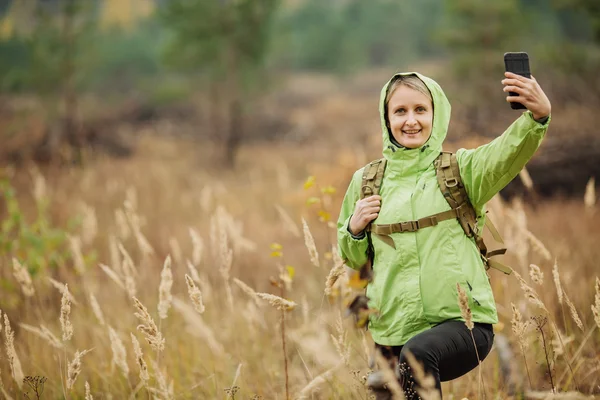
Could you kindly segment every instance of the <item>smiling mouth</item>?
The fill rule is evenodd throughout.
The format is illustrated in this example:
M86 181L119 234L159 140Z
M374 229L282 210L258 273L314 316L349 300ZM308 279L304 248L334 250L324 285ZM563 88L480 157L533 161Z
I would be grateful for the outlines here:
M408 131L404 130L402 132L407 135L412 136L419 134L422 130L412 130Z

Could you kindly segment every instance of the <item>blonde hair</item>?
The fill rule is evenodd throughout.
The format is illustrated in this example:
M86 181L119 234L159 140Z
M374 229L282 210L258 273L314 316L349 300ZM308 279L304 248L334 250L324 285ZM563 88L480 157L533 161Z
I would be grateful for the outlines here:
M397 88L403 85L408 87L421 93L428 97L433 106L433 99L431 93L425 84L418 76L414 75L398 75L393 78L388 87L384 105L385 107L385 120L387 125L389 126L388 113L388 105L391 98L393 94Z
M386 107L391 97L396 89L402 85L404 85L412 89L420 92L427 96L433 104L433 99L431 94L429 90L423 81L415 75L399 75L394 77L388 88L388 89L385 101Z

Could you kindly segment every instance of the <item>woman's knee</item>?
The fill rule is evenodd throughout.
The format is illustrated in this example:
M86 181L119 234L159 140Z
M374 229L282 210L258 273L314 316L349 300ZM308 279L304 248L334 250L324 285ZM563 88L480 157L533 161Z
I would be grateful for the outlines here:
M412 364L416 361L423 367L426 372L434 372L437 370L436 359L435 355L431 352L431 347L424 343L420 343L419 341L410 341L405 344L400 353L399 360L400 365L415 367Z

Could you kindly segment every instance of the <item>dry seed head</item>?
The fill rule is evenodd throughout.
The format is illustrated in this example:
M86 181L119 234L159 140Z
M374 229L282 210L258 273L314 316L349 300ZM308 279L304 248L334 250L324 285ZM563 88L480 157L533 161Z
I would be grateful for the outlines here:
M597 276L596 278L595 285L595 299L594 303L591 307L596 325L600 328L600 280Z
M68 238L69 245L72 255L74 263L75 269L80 275L85 274L85 263L81 248L81 239L78 237L69 235Z
M158 329L154 321L148 312L145 306L135 297L133 297L134 305L138 312L133 314L143 323L140 325L138 325L137 329L144 334L147 341L151 346L154 350L158 352L164 350L165 341Z
M5 344L6 352L12 376L20 389L22 387L24 375L22 369L20 361L16 353L14 345L14 332L10 326L10 322L6 313L4 313L4 324Z
M104 326L106 325L102 311L96 298L93 294L94 293L90 293L89 298L91 307L93 312L95 316L98 320L100 324L100 325Z
M195 282L200 282L200 277L198 272L194 264L189 260L187 260L187 266L190 273L190 275Z
M283 227L293 235L296 237L300 237L301 235L300 231L297 225L292 218L280 205L276 204L275 207L279 214L283 223Z
M313 379L303 388L300 391L295 398L295 400L305 400L313 398L313 394L322 386L330 382L332 378L334 373L338 368L344 364L340 362L339 364L327 370Z
M126 290L126 289L125 285L121 279L116 273L116 272L106 265L100 263L99 266L116 284L124 290Z
M151 392L155 392L161 396L159 397L165 400L170 400L174 398L173 388L172 385L167 385L166 377L165 377L164 373L160 370L158 365L152 360L151 361L158 385L158 389L151 388L147 389Z
M144 359L140 344L136 337L131 333L131 339L133 344L135 356L136 358L136 362L140 370L139 377L145 387L146 387L150 378L147 365Z
M85 350L81 352L77 351L76 352L72 361L68 364L67 377L67 389L72 389L74 385L77 378L81 371L81 357L90 352L91 350Z
M310 259L313 265L320 268L319 260L319 256L316 247L314 239L311 233L307 223L303 217L302 219L303 228L305 243L305 245L309 253Z
M179 243L175 237L171 237L169 240L169 244L170 252L173 256L173 259L175 263L175 265L181 265L183 260L183 254L180 246Z
M545 259L545 260L549 261L553 260L550 252L540 240L528 230L525 230L524 232L527 238L528 238L533 250Z
M137 271L136 272L135 264L132 258L121 242L117 242L117 246L120 253L123 259L122 265L123 273L126 275L135 275Z
M35 291L32 281L31 277L26 267L19 263L19 261L15 258L13 258L13 273L18 283L20 284L22 291L25 296L30 297L34 295Z
M127 240L131 234L131 230L128 223L127 224L127 219L123 210L118 208L115 212L115 221L117 228L118 235L121 240Z
M555 261L553 269L553 277L557 293L558 299L559 304L562 304L563 298L563 292L562 287L560 281L560 275L558 269L557 259L555 259Z
M171 306L172 301L172 297L171 290L173 283L173 278L171 268L171 257L167 255L161 274L161 281L159 287L159 295L158 314L161 319L166 319L168 315L168 311Z
M62 340L67 341L71 339L73 335L73 327L70 321L71 303L69 299L69 292L67 284L65 284L65 288L62 296L61 303L60 320L62 331Z
M117 272L122 272L121 262L121 258L119 252L118 245L118 241L116 237L110 234L109 239L109 250L111 263Z
M474 328L474 324L472 320L472 313L468 303L468 298L466 292L462 288L458 282L456 285L458 293L458 303L461 311L461 315L465 321L465 324L470 331Z
M120 368L123 374L126 379L128 378L129 368L127 363L127 359L126 350L124 345L122 341L116 332L112 327L109 327L109 333L111 344L111 349L113 354L113 358L112 362Z
M192 242L193 247L192 254L192 261L193 265L200 265L200 264L204 250L204 245L203 240L197 232L197 231L192 228L189 228L189 232Z
M335 347L342 360L346 366L350 367L350 358L351 348L350 344L348 340L348 332L344 328L341 313L340 311L336 324L337 338L334 334L330 335L333 341Z
M529 273L532 280L532 281L538 285L542 285L543 283L543 273L538 266L534 264L530 264L530 266Z
M514 271L514 274L519 281L521 287L525 294L527 298L532 304L536 305L541 308L547 312L547 310L545 306L537 294L534 289L529 286L520 275L518 272Z
M595 183L595 178L591 177L587 183L585 192L584 197L584 203L587 209L593 209L596 202Z
M182 315L189 327L188 332L195 336L202 339L215 354L220 355L224 355L226 351L216 338L212 330L209 325L205 323L201 316L190 306L177 298L175 298L173 303L174 309Z
M256 293L257 296L262 299L268 301L270 305L280 310L289 311L293 310L297 305L297 303L281 298L281 297L266 293Z
M93 400L93 396L91 394L90 386L88 382L86 380L85 385L85 400Z
M233 282L245 293L254 301L256 305L260 305L259 300L259 299L256 292L249 286L242 281L236 278L233 278Z
M327 296L331 296L334 284L336 283L339 277L345 273L344 264L342 263L335 263L335 264L330 271L327 278L324 292Z
M205 308L202 301L202 295L200 291L192 279L189 275L185 274L185 277L189 296L196 311L201 314L205 311Z
M65 293L66 285L53 279L54 278L47 277L48 281L62 294L64 294ZM69 300L72 304L77 305L78 303L68 290L66 292Z
M523 350L527 348L528 344L526 340L525 335L529 325L528 322L524 322L521 314L515 304L511 302L512 312L512 317L511 321L512 329L513 333L515 334L520 345Z
M567 304L570 311L570 313L574 321L580 330L583 332L584 330L583 324L580 318L574 305L569 298L564 290L563 291L564 299Z
M26 324L21 323L20 326L27 331L33 333L44 340L53 347L57 349L63 349L63 343L47 328L43 324L39 328Z
M135 229L134 231L135 233L136 241L140 250L142 254L145 258L153 256L155 252L153 248L149 242L143 234L140 229Z

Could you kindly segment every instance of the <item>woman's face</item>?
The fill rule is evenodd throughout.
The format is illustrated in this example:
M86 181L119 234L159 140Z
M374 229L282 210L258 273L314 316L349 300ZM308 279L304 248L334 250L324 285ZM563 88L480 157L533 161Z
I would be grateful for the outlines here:
M417 148L425 144L431 135L433 118L433 108L430 98L424 94L405 85L401 85L396 88L391 97L388 104L388 118L390 130L395 140L401 145L407 148Z

